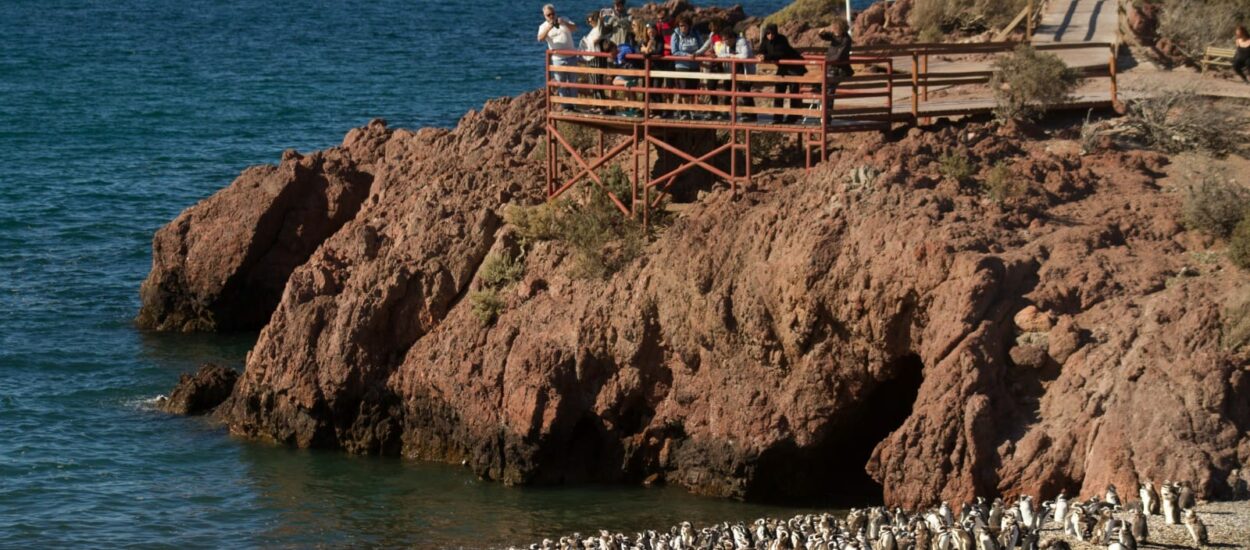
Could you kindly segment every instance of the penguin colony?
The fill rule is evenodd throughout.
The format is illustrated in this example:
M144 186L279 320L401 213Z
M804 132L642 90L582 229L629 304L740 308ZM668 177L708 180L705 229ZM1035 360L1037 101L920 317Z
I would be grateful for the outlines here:
M1033 498L1026 495L1007 506L1001 498L988 503L983 497L955 512L948 503L916 513L880 507L852 510L842 520L829 514L798 515L788 520L758 519L751 523L726 523L698 529L685 521L666 532L648 531L631 536L606 531L587 537L577 534L530 545L531 550L1012 550L1071 550L1070 544L1062 538L1051 536L1042 542L1043 531L1061 531L1069 538L1111 550L1134 550L1150 541L1147 516L1162 515L1166 525L1185 525L1194 548L1204 548L1209 544L1206 526L1195 510L1197 503L1191 482L1164 482L1157 487L1148 481L1140 485L1137 499L1130 502L1122 499L1113 484L1105 493L1083 502L1068 498L1061 492L1057 499L1035 506ZM1234 487L1235 497L1242 497Z

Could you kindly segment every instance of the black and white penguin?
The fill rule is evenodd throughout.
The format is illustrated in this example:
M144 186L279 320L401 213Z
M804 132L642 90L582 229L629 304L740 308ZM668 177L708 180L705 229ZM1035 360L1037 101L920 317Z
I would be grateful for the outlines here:
M1187 480L1180 483L1178 493L1178 505L1181 510L1188 510L1196 508L1196 499L1194 490L1190 481Z
M1141 543L1147 543L1149 536L1149 530L1147 516L1143 513L1141 509L1135 508L1130 512L1130 530L1134 538Z
M1160 509L1167 525L1175 525L1180 523L1180 517L1178 505L1178 496L1174 488L1170 482L1165 481L1160 488Z
M1233 469L1230 473L1228 480L1233 500L1242 500L1250 498L1250 482L1243 478L1241 469Z
M1059 524L1063 528L1065 524L1069 509L1069 503L1064 493L1061 491L1056 499L1053 517L1055 522Z
M1109 484L1106 489L1105 496L1104 500L1109 504L1113 506L1120 506L1121 504L1120 498L1114 484Z
M1143 511L1146 515L1154 515L1160 513L1160 499L1159 495L1151 481L1146 480L1139 489L1139 493L1142 505Z
M1184 522L1194 544L1199 547L1205 547L1209 543L1207 530L1205 525L1192 508L1185 511Z

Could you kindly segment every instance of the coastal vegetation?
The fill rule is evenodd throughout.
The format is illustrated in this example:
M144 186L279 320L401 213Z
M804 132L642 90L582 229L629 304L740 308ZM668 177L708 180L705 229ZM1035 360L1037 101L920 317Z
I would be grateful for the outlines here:
M1250 0L1164 0L1161 4L1161 13L1158 23L1159 34L1166 39L1186 57L1192 60L1200 59L1207 47L1230 44L1235 26L1245 22L1247 14L1250 14Z
M1036 119L1050 106L1061 103L1068 98L1080 82L1079 74L1069 67L1056 55L1046 52L1040 52L1026 44L1021 44L1010 54L996 59L993 65L996 70L991 82L996 101L995 115L1002 121L1023 121Z
M563 199L534 206L510 206L504 213L505 221L514 226L523 239L531 241L558 241L570 247L573 252L575 274L584 278L601 278L614 273L641 253L646 241L646 234L638 221L623 216L609 195L609 191L627 205L632 196L629 177L620 167L615 165L599 174L604 186L590 185L581 200Z
M943 37L955 32L964 33L977 33L1003 27L1027 5L1028 0L922 0L915 3L910 15L909 22L912 28L918 30L920 41L940 41Z
M802 22L814 26L821 26L829 24L833 18L837 17L844 4L841 0L797 0L765 18L764 24L775 24L780 25L792 22Z

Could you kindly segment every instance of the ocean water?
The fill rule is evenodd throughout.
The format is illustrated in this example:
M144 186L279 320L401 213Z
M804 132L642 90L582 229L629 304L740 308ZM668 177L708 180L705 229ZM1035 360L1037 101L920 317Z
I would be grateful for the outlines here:
M151 400L200 363L210 360L240 367L255 334L191 335L149 333L134 329L138 287L150 265L150 235L179 211L224 186L245 166L276 161L284 148L310 150L337 144L347 130L381 116L395 126L453 125L462 113L492 97L520 93L541 82L541 47L533 39L542 2L207 0L5 0L0 3L0 547L123 546L180 547L333 546L483 547L530 541L577 530L659 528L681 520L719 521L794 511L692 497L678 490L625 487L508 488L477 480L458 467L294 450L237 440L202 420L172 417L151 410ZM745 0L747 13L764 15L782 6L785 0ZM558 2L566 15L580 15L600 3L580 0Z

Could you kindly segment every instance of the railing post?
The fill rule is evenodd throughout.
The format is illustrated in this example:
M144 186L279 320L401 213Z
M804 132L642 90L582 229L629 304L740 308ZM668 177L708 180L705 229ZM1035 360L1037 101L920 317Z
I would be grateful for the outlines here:
M821 63L822 76L821 85L821 91L820 128L821 130L820 143L821 150L820 159L822 163L826 160L826 137L828 133L828 121L833 111L832 106L834 99L830 96L829 83L828 60L822 58Z
M1111 88L1110 95L1113 107L1118 104L1117 58L1114 46L1112 46L1111 51L1109 65L1110 84Z
M1027 42L1031 41L1035 30L1034 25L1034 0L1028 0L1026 20L1026 34L1025 41Z
M929 102L929 86L928 82L929 78L928 67L929 55L927 52L923 55L922 62L922 70L924 74L924 81L922 95L922 101Z
M912 54L912 106L913 124L919 124L919 119L918 113L919 109L919 52L913 49Z
M887 95L888 123L891 130L894 118L893 103L893 94L894 90L893 81L894 69L893 58L887 58L887 71L888 76L887 85Z
M652 87L651 72L651 59L649 56L644 58L644 101L643 120L645 125L650 120L650 103L651 95L650 91Z

